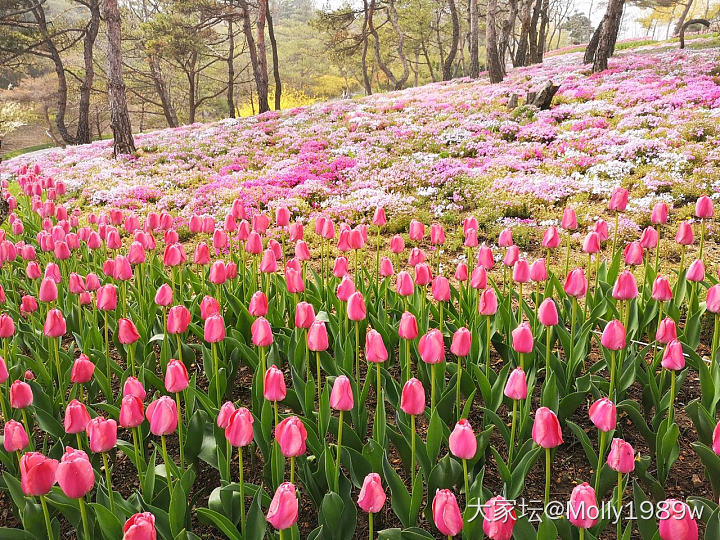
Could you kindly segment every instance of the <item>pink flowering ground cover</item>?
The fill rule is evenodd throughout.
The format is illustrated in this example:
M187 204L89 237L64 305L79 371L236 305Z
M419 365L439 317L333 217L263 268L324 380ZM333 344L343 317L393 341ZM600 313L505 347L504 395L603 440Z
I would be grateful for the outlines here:
M77 207L111 206L139 211L166 210L187 217L194 213L224 214L235 197L241 198L248 208L287 205L292 211L361 220L380 205L394 216L421 214L431 219L450 219L462 212L482 209L486 223L546 226L552 219L551 206L576 205L590 220L613 189L621 185L632 190L633 212L646 212L658 199L672 202L695 198L699 192L720 190L720 155L717 119L720 114L720 87L716 73L720 53L716 49L672 50L647 46L612 59L608 71L591 76L578 53L554 56L541 65L512 70L504 83L490 86L486 79L463 79L353 100L338 101L247 118L192 125L137 135L138 157L113 160L109 141L50 151L35 159L45 172L65 182ZM541 111L522 105L524 93L550 79L562 84L551 110ZM0 174L11 172L29 158L22 156L1 165ZM509 110L506 104L512 93L521 96L519 109ZM622 226L637 229L632 212Z

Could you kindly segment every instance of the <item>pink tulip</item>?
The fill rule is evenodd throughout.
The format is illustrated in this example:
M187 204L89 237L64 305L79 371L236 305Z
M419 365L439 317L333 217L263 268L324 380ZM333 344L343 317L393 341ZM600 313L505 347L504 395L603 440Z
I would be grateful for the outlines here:
M386 214L385 209L381 207L377 207L374 212L372 220L372 224L379 227L384 226L387 222Z
M141 513L137 513L130 517L125 523L123 527L123 540L156 540L157 536L155 528L155 518L153 514L149 512L143 512Z
M432 274L429 265L426 263L420 263L415 266L415 284L421 287L428 285L432 279Z
M296 494L295 486L291 483L285 482L278 487L274 495L266 516L267 521L272 524L275 529L280 530L284 530L290 528L297 522L298 516L298 498Z
M375 363L384 363L388 358L388 353L383 341L381 334L372 328L366 333L365 350L365 357L368 362Z
M212 315L205 320L204 329L204 340L209 343L216 343L224 340L226 336L225 331L225 323L223 317L219 315ZM253 325L261 319L257 319Z
M462 357L468 356L470 352L471 342L471 333L467 328L461 327L453 335L452 341L450 349L455 356Z
M17 452L25 449L29 444L29 440L27 432L22 424L14 420L8 420L5 424L3 430L3 443L5 451L9 453Z
M365 303L363 295L358 291L357 291L350 295L347 304L347 316L350 321L360 321L365 319L367 315Z
M417 379L413 377L406 382L402 390L401 397L401 409L407 414L416 416L423 414L425 407L425 393L421 382Z
M58 338L63 336L66 332L66 322L61 311L55 308L48 311L43 328L44 335L51 338Z
M351 411L354 405L354 400L351 385L349 379L344 375L340 375L335 379L330 396L330 405L334 410L343 411Z
M263 317L267 315L268 309L268 300L265 294L261 291L256 291L252 296L249 304L248 311L251 316L258 317Z
M619 438L614 438L611 444L610 451L608 455L607 462L608 466L613 470L620 473L625 474L632 472L635 467L634 449L629 443Z
M461 459L470 459L474 458L477 451L477 441L475 435L471 426L467 419L460 419L451 433L449 437L449 448L453 455Z
M295 416L290 416L278 423L275 429L275 437L280 447L282 454L286 457L296 457L305 453L306 447L307 432L305 427L301 420Z
M714 207L712 199L705 195L703 195L696 201L695 212L696 217L700 219L710 219L714 217Z
M41 281L38 293L38 297L40 301L48 303L55 302L58 298L58 290L57 285L53 279L49 278L45 278Z
M498 238L498 245L501 247L509 247L514 244L511 229L506 228L501 231Z
M141 400L144 400L146 396L146 392L144 387L142 383L136 378L131 376L127 378L123 386L123 396L131 395L137 397Z
M674 340L667 344L667 345L662 358L661 364L663 368L670 370L677 371L682 370L685 366L685 359L682 348L682 345L678 340Z
M405 243L403 237L399 235L396 235L391 238L390 243L390 249L392 253L397 254L402 253L405 248Z
M655 249L658 244L658 233L656 229L652 227L648 227L643 230L640 241L640 246L645 249Z
M687 246L688 245L692 245L694 242L694 235L693 231L692 226L689 222L685 221L680 223L675 239L676 243Z
M302 328L306 329L310 328L311 324L315 319L315 315L313 305L303 301L298 303L296 307L295 316L295 326L298 328Z
M504 391L504 395L509 398L515 400L521 400L526 398L528 394L528 391L525 373L522 368L517 367L510 373Z
M200 308L201 318L204 322L211 316L216 315L220 315L220 306L218 302L214 297L205 295L200 303Z
M311 351L322 351L327 350L328 346L329 346L327 329L324 321L316 320L312 322L312 323L308 331L307 338L308 349Z
M487 270L491 270L494 266L494 257L491 248L484 244L479 247L477 261L479 266L483 266Z
M576 486L571 493L568 509L568 520L575 526L579 528L586 529L593 527L598 521L599 512L595 490L586 482Z
M666 345L677 338L677 331L675 322L671 317L667 317L661 321L656 332L656 339L659 343L666 344Z
M413 219L410 223L409 230L409 236L411 240L416 241L421 241L425 233L425 229L422 223L418 221Z
M480 315L490 316L496 314L498 307L498 300L494 289L490 288L483 291L479 298L478 303L478 311Z
M457 266L454 276L457 281L463 282L467 281L468 277L468 267L464 262L460 262Z
M560 246L561 242L561 239L556 227L554 226L550 226L545 230L541 244L543 249L554 249Z
M240 407L232 413L227 421L227 426L225 429L225 436L232 446L237 447L243 447L249 445L253 439L253 428L254 418L248 409L244 407ZM218 417L218 423L221 421Z
M552 298L546 298L540 305L538 309L538 320L545 326L553 326L558 324L559 318L556 304Z
M590 419L597 429L604 432L609 432L615 429L617 421L617 415L616 408L613 402L607 398L604 397L592 404L589 410L589 415Z
M0 338L8 338L13 336L15 332L15 327L13 318L4 313L0 315Z
M686 279L691 282L702 282L705 278L705 267L704 263L701 259L697 259L692 262L688 268L686 274Z
M626 344L626 334L624 325L618 320L613 320L608 322L602 334L601 341L602 346L610 350L620 350L625 348Z
M601 241L600 236L595 231L588 233L584 240L582 249L583 253L594 254L598 253L601 249Z
M658 507L659 527L659 533L661 540L698 540L698 526L689 506L684 502L674 499L668 499L661 502Z
M230 419L232 415L235 411L235 407L231 401L227 401L220 407L217 419L217 423L218 427L224 430L228 427Z
M29 406L33 403L33 395L31 387L27 383L17 380L10 386L9 395L10 406L15 409L23 409Z
M397 274L396 281L396 291L399 295L407 297L414 293L414 284L411 276L405 271L402 271Z
M633 266L642 265L644 258L644 252L643 248L639 242L632 242L627 245L624 251L624 261L626 265Z
M146 417L150 423L150 431L157 436L172 434L177 428L178 423L176 402L168 396L163 396L149 404L146 410Z
M21 486L23 493L27 496L43 496L49 493L56 481L56 473L58 466L58 461L54 459L50 459L38 452L31 452L23 455L20 461L19 465L21 477Z
M263 396L266 400L275 402L284 400L287 392L283 373L274 364L265 372Z
M532 353L534 346L534 341L531 328L528 322L524 321L512 331L512 345L514 350L519 353Z
M118 321L118 339L121 343L126 345L134 343L139 339L139 334L137 328L131 320L127 318L120 318Z
M79 499L89 492L93 488L95 480L94 472L86 453L81 450L76 450L67 446L66 451L56 469L56 478L58 483L66 496L73 499Z
M576 268L571 270L566 279L564 285L564 291L569 295L577 298L585 296L588 285L583 268Z
M399 326L398 334L400 338L411 340L417 338L419 332L416 318L411 312L406 311L402 314Z
M68 404L65 411L64 426L66 433L71 434L81 433L85 431L87 426L90 421L90 416L84 404L73 398Z
M659 275L655 279L653 283L652 292L652 299L662 302L671 300L673 298L673 294L672 289L669 282L667 278Z
M271 345L274 340L271 327L268 321L263 317L258 317L253 323L251 327L251 336L253 345L260 347L267 347Z
M447 302L451 299L450 287L448 279L443 276L437 276L432 283L432 294L435 301L442 302Z
M530 278L533 282L537 283L541 283L546 281L548 277L548 273L545 258L540 258L533 262L530 268Z
M90 381L94 373L95 365L85 354L81 354L74 362L71 371L71 382L75 384L83 384Z
M512 267L519 259L519 247L515 245L512 245L507 248L505 256L503 260L503 264L507 267Z
M461 532L463 525L463 520L455 495L448 489L437 490L432 503L432 512L435 525L441 534L451 537L457 535Z
M129 394L124 396L121 402L121 406L118 421L120 426L124 428L134 428L140 426L144 420L144 408L142 400L134 395Z
M470 286L474 289L479 290L487 288L487 270L482 266L476 266L472 273L470 282Z
M578 227L578 222L576 213L573 208L568 207L564 209L564 210L561 222L561 227L566 230L576 230Z
M483 507L483 530L486 536L492 540L511 540L513 534L513 530L517 519L516 513L511 503L499 495L488 500Z
M108 420L98 416L89 421L86 427L86 431L89 438L89 446L91 451L96 453L107 452L114 448L117 442L117 424L115 420L111 419Z
M368 513L377 513L382 509L386 501L386 495L382 486L382 482L379 474L375 473L369 473L365 478L358 497L358 504L362 510Z
M442 245L445 243L446 239L445 231L442 225L438 223L433 223L431 226L430 236L431 238L431 243L434 245Z
M667 203L663 202L657 202L653 208L651 214L651 223L656 225L659 224L665 224L668 220L668 216L669 212Z
M186 332L191 320L191 315L189 310L185 306L177 305L169 309L167 320L167 332L170 334L181 334Z
M535 418L532 430L532 437L534 442L540 446L547 449L557 447L563 443L562 433L559 421L555 413L546 407L541 407L536 411Z
M176 393L184 391L189 385L189 376L185 365L180 361L176 359L171 359L167 365L164 384L167 392L172 393Z
M380 263L380 267L379 272L381 277L389 277L394 274L394 270L392 262L388 257L382 257Z
M621 187L617 187L612 193L609 202L608 206L609 210L614 211L621 212L625 211L628 202L628 198L629 194L627 189Z
M421 358L425 363L432 364L438 364L445 360L445 354L443 338L442 334L436 329L431 329L419 339L418 348Z

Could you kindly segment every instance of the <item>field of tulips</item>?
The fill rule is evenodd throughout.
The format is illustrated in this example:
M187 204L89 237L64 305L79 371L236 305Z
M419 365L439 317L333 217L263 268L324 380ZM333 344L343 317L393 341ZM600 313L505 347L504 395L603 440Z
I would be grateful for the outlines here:
M503 84L460 81L243 119L139 135L139 156L113 161L107 140L0 164L0 181L11 212L0 230L0 539L165 540L368 539L665 540L720 539L720 364L720 279L714 202L720 189L718 49L672 51L648 49L613 58L608 72L588 77L572 53L511 73ZM506 98L550 77L563 81L551 111L508 110Z
M61 203L64 187L36 166L22 166L5 186L11 212L0 246L2 281L0 331L3 432L2 491L5 522L0 538L166 539L223 538L399 539L450 538L509 540L600 538L683 540L720 538L720 427L715 427L720 391L720 284L710 261L714 213L713 200L704 195L695 201L692 219L676 220L678 210L657 202L637 238L615 233L629 202L629 191L618 187L607 200L607 219L581 224L572 206L536 238L536 256L522 255L509 228L495 238L479 239L477 219L469 215L456 230L412 220L406 234L384 235L388 216L379 206L367 223L352 227L319 216L306 226L282 206L271 214L254 211L238 200L219 224L210 216L193 215L186 226L176 227L171 214L151 212L145 217L115 209L80 217ZM440 253L453 240L463 245L464 259L451 268ZM688 480L673 473L675 467L698 480L687 494Z

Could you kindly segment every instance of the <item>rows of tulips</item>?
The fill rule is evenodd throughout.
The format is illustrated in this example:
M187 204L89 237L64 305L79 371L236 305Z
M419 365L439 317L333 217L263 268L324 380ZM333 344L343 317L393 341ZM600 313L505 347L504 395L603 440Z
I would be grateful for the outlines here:
M683 407L698 433L693 446L715 497L720 495L720 428L716 428L720 375L716 354L720 338L720 284L709 271L706 241L715 210L708 196L697 200L694 220L673 223L666 203L656 205L639 239L623 238L617 228L629 194L619 187L609 200L609 223L598 219L582 231L573 208L565 208L559 227L549 226L537 247L543 257L528 261L505 229L494 246L480 240L477 220L467 216L459 233L463 252L450 272L444 226L411 221L408 235L386 238L386 212L378 207L368 224L350 226L317 216L310 232L283 207L266 214L234 204L221 224L208 216L193 216L186 224L168 214L139 214L113 209L98 215L69 211L59 201L65 189L37 168L22 167L5 191L12 212L1 238L0 393L3 421L2 486L23 529L0 528L0 538L58 538L70 526L81 539L193 539L198 520L230 539L284 538L343 539L358 537L358 513L366 514L369 538L490 538L494 540L549 538L695 539L702 521L708 538L720 538L718 499L669 500L664 489L680 450L676 400L682 386L699 379L700 396ZM544 471L544 504L551 502L555 450L572 440L580 444L593 476L577 479L564 518L545 514L536 522L516 508L531 470ZM655 504L659 511L625 521L599 511L605 500L620 512L628 502L639 508ZM127 499L113 485L121 458L136 472ZM217 471L218 486L203 485L195 480L207 467ZM390 505L395 527L379 529L376 516ZM623 434L632 431L650 451L637 454ZM704 357L696 352L707 327L714 329ZM660 254L679 244L680 264L672 264ZM500 477L501 486L486 481L487 469ZM582 428L587 403L592 431ZM192 242L179 241L189 231Z

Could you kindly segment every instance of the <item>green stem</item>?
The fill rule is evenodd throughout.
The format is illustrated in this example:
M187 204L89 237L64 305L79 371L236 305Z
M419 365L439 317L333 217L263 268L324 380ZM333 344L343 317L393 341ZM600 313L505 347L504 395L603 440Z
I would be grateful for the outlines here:
M34 451L34 439L32 430L30 429L30 425L27 418L26 408L21 409L21 413L26 432L28 434L29 446L31 451Z
M622 488L623 478L623 474L620 472L618 472L618 480L617 503L617 508L618 512L617 519L617 539L620 540L622 537L622 521L620 517L622 509L623 487Z
M110 510L113 514L115 512L114 507L113 493L111 481L111 473L107 456L107 452L102 452L102 457L105 470L106 486L108 492L108 496L110 503Z
M181 408L180 392L175 393L177 413L178 423L178 440L180 452L181 470L184 470L185 466L184 454L183 433L183 418Z
M144 461L144 457L141 459L139 448L138 437L137 429L139 428L135 427L131 429L132 433L133 443L135 455L136 458L137 468L139 475L142 473L142 467L141 465Z
M437 364L432 364L431 367L431 409L434 410L435 408L436 401L435 397L436 393L436 368Z
M583 528L579 528L579 540L584 540L585 538L585 529Z
M468 474L467 459L462 459L463 465L464 480L465 492L465 508L467 509L469 506L469 479Z
M716 365L716 357L718 346L718 341L720 338L720 316L717 314L715 315L713 339L712 344L711 359L713 370L713 372Z
M575 322L577 314L577 298L573 296L571 301L572 305L571 312L571 330L570 349L570 353L569 364L574 367L573 359L574 355L575 339ZM572 371L569 375L572 377L573 373Z
M211 347L213 358L213 365L214 377L216 389L216 399L218 407L220 407L221 398L219 386L219 362L217 352L217 346L215 342L211 343ZM261 373L265 374L264 367L264 348L261 347L261 358L263 366L263 370Z
M180 334L176 334L177 352L178 356L178 360L182 363L183 361L182 350L182 346Z
M49 540L54 540L53 530L52 529L50 517L44 494L39 496L44 516L47 534Z
M485 374L489 380L490 364L490 358L491 336L491 323L489 314L486 318L486 365Z
M239 476L239 490L241 502L240 515L241 513L241 533L244 537L245 531L245 496L244 477L243 454L243 447L239 447L238 450ZM228 463L231 458L230 453L228 456Z
M341 457L342 438L343 424L343 415L344 411L340 409L339 414L338 437L337 447L336 466L335 492L339 494L340 461Z
M58 381L58 387L61 388L63 387L62 378L62 370L60 361L59 350L59 344L60 338L53 340L54 349L54 353L56 365ZM64 400L64 392L63 394L63 402Z
M316 350L316 361L317 383L317 390L318 406L320 402L321 390L321 377L320 356L320 352Z
M704 246L704 241L705 237L706 227L705 219L701 219L701 231L700 240L699 255L699 259L703 260Z
M516 430L516 424L518 404L518 400L513 399L513 408L511 426L511 430L509 446L509 450L508 465L512 465L513 456L514 450L514 445Z
M369 534L369 540L373 540L373 514L371 511L368 516Z
M546 332L546 357L545 355L546 371L545 375L546 381L549 376L550 372L550 357L551 347L552 327L548 325Z
M550 448L545 448L546 458L546 474L545 485L544 506L546 509L550 499L550 492L551 470L551 461Z
M129 362L131 369L131 373L134 378L136 375L136 371L134 357L134 344L130 344L128 345L127 346L127 354Z
M161 442L162 452L166 470L166 476L169 493L172 491L172 476L169 463L170 461L167 453L166 440L165 435L161 435Z
M410 347L410 342L409 338L404 340L405 350L405 364L404 368L405 374L403 382L405 382L409 379L411 370Z
M416 447L416 422L415 415L411 415L411 472L411 488L414 488L415 473Z
M105 348L106 370L106 374L109 384L111 381L110 361L109 342L109 337L108 316L108 312L104 310L104 334Z
M85 540L91 540L88 523L87 513L85 505L84 498L81 496L78 500L80 509L84 532Z
M290 482L294 484L295 472L295 458L293 455L290 459Z
M611 359L610 376L609 399L614 400L615 377L616 365L616 351L611 349Z
M604 453L606 442L607 433L604 431L600 431L599 438L599 447L598 460L596 470L595 486L594 487L595 491L599 496L599 488L600 478L602 470L603 465Z
M458 356L457 361L457 367L456 390L457 417L458 420L460 420L462 408L461 405L461 389L462 367L462 358Z
M355 359L356 357L355 364L355 377L358 382L360 379L360 354L359 349L360 351L359 340L359 322L355 320Z
M670 407L668 417L669 420L668 425L669 427L674 421L674 407L676 384L676 371L671 369L671 377L670 400Z
M619 231L619 212L616 211L615 216L615 226L613 238L612 250L611 257L611 261L614 259Z
M569 271L570 248L571 246L571 234L569 230L568 229L566 240L566 249L565 270L565 275L567 275Z

